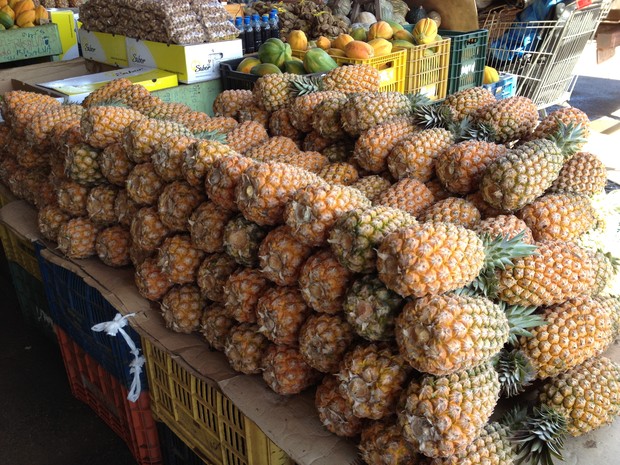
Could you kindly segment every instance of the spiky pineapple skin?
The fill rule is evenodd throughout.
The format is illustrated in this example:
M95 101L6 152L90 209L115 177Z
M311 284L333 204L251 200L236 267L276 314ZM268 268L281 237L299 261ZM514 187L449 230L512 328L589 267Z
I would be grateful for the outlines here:
M442 105L450 108L453 118L458 121L470 115L489 104L495 103L496 99L492 93L487 89L480 86L462 90L449 95L446 98L441 104Z
M283 74L275 74L263 76L259 78L253 88L254 101L259 107L271 112L275 111L292 103L294 98L291 83L296 80L298 76L284 72Z
M173 285L168 278L167 274L165 274L157 264L157 260L154 256L146 259L135 267L134 281L141 296L152 301L157 301L163 298Z
M298 288L291 286L287 287L283 286L278 286L268 289L259 299L256 307L257 321L260 331L271 341L277 344L292 346L297 348L300 329L311 311L304 300Z
M162 315L168 328L176 332L189 334L195 331L199 328L200 320L204 309L205 303L201 296L197 286L190 284L176 286L170 289L163 298L161 304Z
M347 133L353 136L358 136L362 133L390 119L407 116L411 116L411 106L407 97L403 94L396 92L371 92L351 95L341 110L341 120L343 127Z
M225 284L223 290L225 298L225 307L228 315L232 317L240 323L255 323L257 318L256 313L256 306L259 299L272 285L268 279L258 270L246 268L240 268L230 275Z
M379 90L380 82L380 76L378 70L368 65L358 65L344 66L335 68L326 74L322 80L324 90L334 90L346 93L369 92L375 92Z
M143 163L134 166L128 175L126 182L126 189L131 199L138 204L144 206L153 205L157 203L159 197L165 186L163 179L157 174L152 163Z
M270 138L265 128L260 124L254 121L247 121L238 125L229 133L227 138L229 147L235 151L242 154L251 149L265 142Z
M318 91L320 92L315 92L295 98L290 108L290 122L296 129L304 133L310 132L313 128L312 123L314 114L318 105L325 100L335 100L340 99L346 95L344 93L333 91Z
M306 260L312 252L312 247L302 243L293 236L288 226L281 226L274 229L268 233L261 243L258 254L259 258L259 267L262 274L270 280L280 286L290 286L296 284L300 274L301 268Z
M477 110L473 116L474 120L490 125L493 128L495 133L494 142L500 143L504 143L526 138L532 133L538 121L538 110L535 104L528 97L517 96L496 101Z
M472 229L480 234L488 234L492 239L500 235L507 238L513 238L518 234L522 232L524 233L522 240L524 243L533 244L534 240L531 230L523 220L514 215L500 215L492 217L480 221Z
M602 161L592 153L586 152L578 152L569 160L565 162L557 178L549 189L550 192L582 194L590 197L603 191L607 181L607 169Z
M183 181L177 181L167 185L162 191L158 200L158 211L162 223L172 231L179 232L189 231L189 219L195 209L205 200L205 196L202 191L191 186L187 183Z
M205 188L208 198L223 208L233 211L239 211L236 200L236 190L242 175L247 169L255 163L253 160L247 157L233 155L220 158L214 161L208 170L205 179Z
M155 251L161 244L165 238L171 234L171 230L164 225L155 208L151 207L144 207L138 211L131 222L130 231L133 243L148 251Z
M158 252L158 264L165 273L169 275L170 280L174 283L179 284L185 284L196 282L197 271L204 257L204 252L194 247L188 234L178 234L164 239L164 240Z
M93 222L86 218L80 217L71 219L59 227L57 241L59 250L68 257L77 259L86 258L97 254L95 246L98 232L98 228Z
M261 372L262 361L269 342L265 336L258 331L258 326L248 323L242 323L232 328L224 344L224 352L232 368L236 371L246 374L257 374Z
M263 379L270 388L279 395L289 395L298 394L320 380L321 374L306 363L301 356L297 348L284 345L270 344L265 352L262 363Z
M233 319L227 316L223 306L217 302L206 307L200 322L200 332L212 348L219 351L223 351L225 347L225 342L231 330L236 323Z
M62 210L56 205L49 205L40 209L39 210L37 216L37 223L40 233L47 239L56 242L58 235L58 231L61 225L68 221L72 217Z
M470 229L474 228L481 220L481 215L479 211L473 203L465 199L454 197L450 197L434 203L427 208L419 215L418 219L423 222L433 221L438 222L447 222L463 226Z
M103 149L110 144L122 142L123 130L134 121L145 117L139 112L130 108L107 106L95 106L87 109L82 116L81 123L81 131L85 141L96 148Z
M376 197L373 203L375 205L381 205L398 209L406 212L415 217L416 217L433 204L435 199L431 191L422 183L418 180L413 178L404 178L395 183Z
M321 383L317 388L315 396L315 404L320 420L324 427L334 434L344 437L354 437L360 434L364 425L364 421L354 416L350 408L343 397L339 392L339 383L335 376L329 375L324 377Z
M214 302L223 303L226 301L226 297L224 288L230 276L239 268L237 263L230 257L223 253L213 253L206 256L198 269L197 278L197 283L203 296Z
M318 314L312 314L305 321L300 329L298 341L300 353L306 362L315 369L324 373L336 373L339 369L341 363L354 338L354 334L351 327L340 315Z
M220 252L224 251L224 228L235 213L221 208L213 202L207 201L199 205L191 214L188 220L189 225L189 229L193 244L200 249L208 253Z

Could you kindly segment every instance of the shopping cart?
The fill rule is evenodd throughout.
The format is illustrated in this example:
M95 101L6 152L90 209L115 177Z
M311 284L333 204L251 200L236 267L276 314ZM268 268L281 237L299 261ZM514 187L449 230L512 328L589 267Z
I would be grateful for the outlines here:
M519 22L510 19L510 15L516 15L516 9L505 6L489 12L482 21L482 28L489 30L489 45L487 51L487 65L495 68L499 71L517 75L517 86L516 95L530 97L541 110L553 105L563 104L569 100L576 81L574 71L579 58L589 41L593 38L599 23L610 5L611 0L605 0L573 11L555 20Z

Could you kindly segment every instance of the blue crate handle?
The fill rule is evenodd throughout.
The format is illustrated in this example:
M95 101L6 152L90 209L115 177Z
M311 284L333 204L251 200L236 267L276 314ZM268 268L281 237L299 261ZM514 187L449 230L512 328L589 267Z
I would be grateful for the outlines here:
M116 336L119 332L129 347L130 351L135 357L130 363L130 374L133 374L133 378L127 398L130 401L135 403L141 394L141 384L140 377L145 361L144 357L140 353L140 349L138 349L133 341L123 328L128 324L128 318L135 316L135 313L124 315L117 313L112 321L105 322L94 325L90 330L97 332L104 332L110 336Z

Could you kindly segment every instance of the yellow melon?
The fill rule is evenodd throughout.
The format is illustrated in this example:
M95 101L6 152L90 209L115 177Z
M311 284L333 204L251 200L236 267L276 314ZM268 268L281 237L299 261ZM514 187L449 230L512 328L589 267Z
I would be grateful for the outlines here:
M390 24L385 21L378 21L370 26L368 32L368 41L378 38L382 38L388 40L392 38L394 32Z

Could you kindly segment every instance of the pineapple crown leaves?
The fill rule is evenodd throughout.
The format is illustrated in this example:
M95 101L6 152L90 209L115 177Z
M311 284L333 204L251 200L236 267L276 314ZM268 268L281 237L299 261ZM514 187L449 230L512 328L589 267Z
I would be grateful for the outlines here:
M509 410L504 413L498 421L501 424L508 427L511 431L515 431L519 429L528 416L528 409L526 406L519 404L514 404Z
M531 306L508 305L504 302L500 302L500 306L504 311L508 319L510 330L508 342L513 346L517 344L517 340L519 336L532 337L532 333L527 329L546 325L549 323L540 314L536 314L537 307Z
M496 136L496 132L493 126L487 122L479 121L473 121L467 115L461 122L461 130L462 134L458 134L463 138L460 140L474 140L491 142L495 141Z
M322 76L300 76L299 78L292 80L291 85L291 91L293 96L297 97L311 94L322 90Z
M424 105L413 110L413 116L415 123L425 129L440 128L448 129L453 122L452 112L449 107L438 105Z
M509 351L503 348L494 359L494 365L497 372L501 388L501 395L504 397L512 397L524 392L527 387L531 384L535 377L536 373L532 365L525 355L519 349L513 349Z
M407 94L407 95L412 111L416 111L422 108L427 106L432 105L433 101L426 95L420 92L415 92L417 93Z
M193 134L197 139L208 140L219 142L223 144L227 144L227 134L214 130L209 131L200 131Z
M546 138L555 143L561 151L564 156L568 158L575 154L579 149L587 140L583 135L585 128L579 123L576 124L572 122L565 123L556 117L558 127L557 131Z
M546 405L535 407L532 414L523 421L520 428L514 432L511 439L517 449L515 461L517 465L528 462L532 465L554 465L554 457L563 461L561 452L563 447L567 429L567 420L563 415Z

